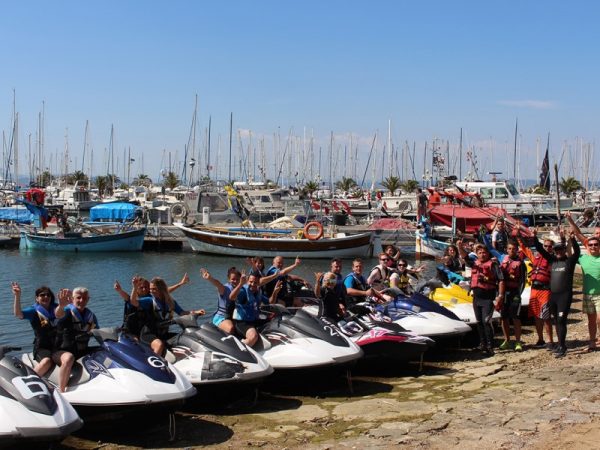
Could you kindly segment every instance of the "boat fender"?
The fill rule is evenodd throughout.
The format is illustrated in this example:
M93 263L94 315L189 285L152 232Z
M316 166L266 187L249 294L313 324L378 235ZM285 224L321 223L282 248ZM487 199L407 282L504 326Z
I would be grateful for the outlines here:
M305 237L304 230L298 230L297 234L297 238L299 239L303 239Z
M314 221L307 223L304 228L304 234L308 240L317 240L323 237L324 232L322 224L318 222ZM317 232L316 234L311 234L310 230L313 228L316 228Z
M186 205L182 203L177 203L171 206L171 216L175 219L184 219L187 215L188 211Z

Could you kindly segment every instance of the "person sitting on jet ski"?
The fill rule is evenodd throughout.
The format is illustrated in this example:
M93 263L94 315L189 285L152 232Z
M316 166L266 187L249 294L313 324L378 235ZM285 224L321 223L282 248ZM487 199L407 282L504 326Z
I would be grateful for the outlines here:
M258 333L256 329L256 323L259 318L259 311L261 304L271 304L276 303L279 293L282 288L283 284L282 280L277 281L270 298L266 297L261 290L258 277L252 274L248 276L242 272L240 281L230 294L229 299L235 301L235 309L233 315L235 329L236 333L242 337L242 342L249 346L253 346L258 340Z
M323 316L328 318L336 323L343 318L346 313L346 295L340 295L336 288L337 284L337 278L335 273L331 272L323 274L317 273L315 275L318 283L321 278L322 280L319 291L319 297L323 303Z
M229 298L231 291L240 283L241 272L234 267L230 267L227 272L228 283L223 284L209 273L205 268L201 268L200 272L203 279L208 281L217 289L218 297L218 304L217 311L214 313L212 323L227 333L232 334L236 331L232 319L233 312L235 308L235 302Z
M146 314L144 310L133 306L131 303L131 295L123 290L118 280L115 279L114 288L124 300L123 324L122 328L134 336L139 337L142 328L147 320ZM150 290L150 283L147 279L141 278L141 282L137 286L133 286L133 289L137 290L138 299L146 297L151 299ZM189 276L186 272L179 283L168 287L169 293L190 282Z
M383 300L382 295L376 290L368 284L363 274L364 263L361 258L355 258L352 263L352 271L344 279L344 285L346 288L347 298L347 302L354 304L362 302L373 296L378 302Z
M61 304L69 300L69 304L64 307L64 317L59 320L57 328L56 348L58 355L54 359L56 363L60 366L59 379L59 388L61 392L65 392L69 379L72 366L75 360L86 354L88 350L89 332L93 329L98 327L98 322L95 315L87 306L90 298L88 289L84 287L75 287L72 292L63 288L59 294Z
M140 336L140 340L148 344L156 354L163 356L166 350L165 340L169 337L169 322L175 312L179 315L193 314L202 315L206 312L202 309L191 311L187 311L183 310L170 294L169 289L166 283L162 278L156 277L150 280L150 297L138 297L138 287L145 281L140 277L135 276L132 281L134 286L131 297L131 303L134 307L143 309L146 313L148 318L141 331Z
M55 297L51 289L45 286L38 287L35 292L35 302L32 306L22 309L20 300L21 294L21 286L16 282L12 282L12 288L14 299L13 311L16 317L20 319L27 319L34 331L35 336L33 344L33 352L35 360L38 362L34 370L40 377L46 374L53 366L53 359L56 334L56 328L58 320L64 316L64 308L67 304L65 298L61 304L57 304Z
M310 284L301 277L289 273L301 264L301 260L298 256L292 265L284 268L284 260L282 256L274 257L272 266L268 269L265 275L259 277L259 285L264 287L264 293L267 297L271 296L277 281L282 281L281 287L278 296L278 301L286 307L299 306L294 304L293 293L289 290L288 281L299 283L310 288ZM258 275L254 270L250 274Z

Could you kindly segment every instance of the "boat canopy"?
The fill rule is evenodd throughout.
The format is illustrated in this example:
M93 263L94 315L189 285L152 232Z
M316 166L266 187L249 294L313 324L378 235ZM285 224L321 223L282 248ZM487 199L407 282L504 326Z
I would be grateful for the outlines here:
M112 203L109 203L97 205L91 208L90 209L90 221L97 221L108 220L113 221L121 221L134 220L137 215L141 214L142 208L134 204L123 202L116 202Z
M10 221L18 223L28 224L32 222L35 216L25 207L2 207L0 210L0 221Z

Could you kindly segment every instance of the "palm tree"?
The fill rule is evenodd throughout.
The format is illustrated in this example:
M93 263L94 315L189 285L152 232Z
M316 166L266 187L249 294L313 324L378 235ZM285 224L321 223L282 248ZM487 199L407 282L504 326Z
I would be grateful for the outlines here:
M318 190L319 186L319 184L315 181L309 181L303 186L302 191L308 194L309 198L312 198L313 193Z
M401 183L399 177L395 176L389 176L381 183L383 187L384 187L389 190L392 196L394 196L396 190L400 189Z
M152 180L150 178L147 174L140 174L134 179L133 184L139 186L145 186L147 187L152 184Z
M71 174L67 175L67 183L70 184L74 184L77 182L85 182L89 181L87 175L83 172L79 170L77 170Z
M407 180L403 182L400 186L405 192L410 193L416 191L416 190L420 185L418 181L414 180L410 179L412 180Z
M95 180L96 188L97 186L99 194L103 198L104 194L108 193L108 188L110 184L110 180L108 176L97 176Z
M568 177L567 179L561 178L561 182L559 184L560 190L564 193L570 196L572 193L576 191L581 189L582 187L579 181L573 177Z
M52 181L54 177L52 175L48 170L46 170L36 177L36 181L37 185L45 187L51 184Z
M343 178L339 181L335 183L335 187L340 190L344 192L350 192L353 188L357 186L357 184L355 180L351 178L343 177L341 177Z
M177 176L175 172L169 171L165 176L163 181L163 185L167 188L172 189L176 187L180 184L180 181Z

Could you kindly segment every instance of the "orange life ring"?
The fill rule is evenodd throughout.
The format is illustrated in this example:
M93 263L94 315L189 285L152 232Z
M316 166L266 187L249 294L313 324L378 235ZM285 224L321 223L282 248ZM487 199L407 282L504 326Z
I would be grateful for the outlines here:
M305 237L309 240L317 240L323 237L324 232L322 224L318 222L314 221L306 224L304 228L304 233ZM313 227L317 229L317 234L311 234L310 231Z

